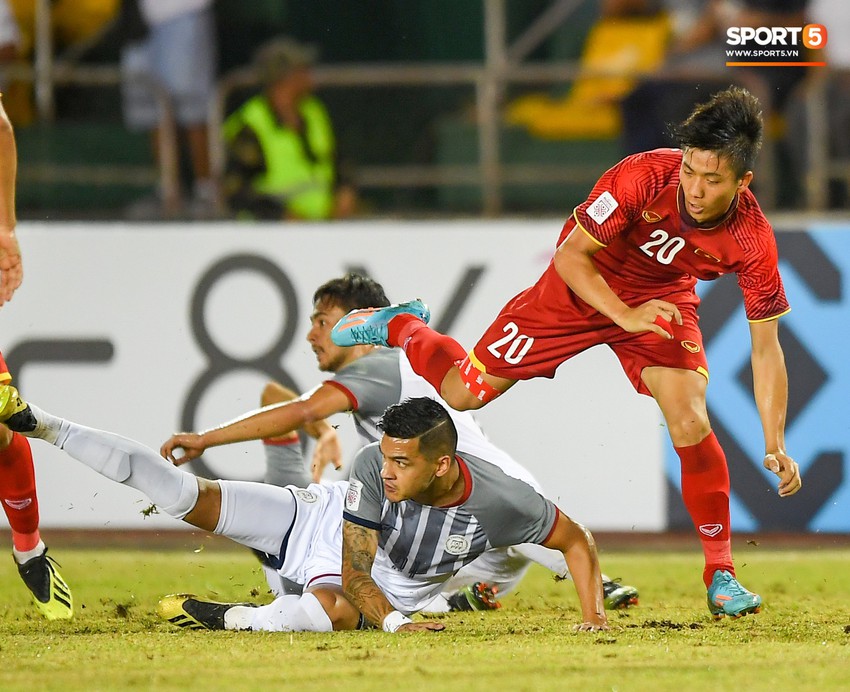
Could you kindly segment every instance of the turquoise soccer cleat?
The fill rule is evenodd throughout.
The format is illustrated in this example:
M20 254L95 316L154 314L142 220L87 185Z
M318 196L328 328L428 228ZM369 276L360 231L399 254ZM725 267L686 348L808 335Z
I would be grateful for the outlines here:
M751 613L758 613L761 608L762 600L760 596L748 591L734 578L730 572L723 570L717 570L714 574L712 582L708 589L707 596L708 607L715 620L722 619L725 615L734 618L738 618Z
M344 347L348 347L360 344L367 345L371 344L376 345L391 346L388 342L388 324L396 316L406 314L416 317L427 324L430 318L430 310L421 300L416 299L411 301L380 308L370 308L353 310L344 316L333 328L331 332L331 338L334 344Z

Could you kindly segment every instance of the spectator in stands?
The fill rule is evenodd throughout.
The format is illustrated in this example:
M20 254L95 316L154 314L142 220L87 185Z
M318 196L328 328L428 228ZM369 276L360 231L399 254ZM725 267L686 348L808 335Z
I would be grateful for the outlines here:
M805 75L805 68L739 68L726 68L726 29L731 26L803 26L805 17L804 10L808 0L655 0L605 0L613 8L622 3L631 7L642 2L646 8L666 13L671 21L672 35L665 67L677 71L695 70L694 77L683 75L674 80L646 79L623 102L623 143L627 154L671 145L667 125L683 120L696 104L718 89L726 86L738 76L752 75L764 81L765 93L760 94L768 112L780 113L793 89ZM768 127L777 131L776 123L768 121Z
M314 95L311 67L316 57L315 49L288 38L279 38L268 43L257 52L255 65L263 81L264 90L245 103L226 120L224 127L227 155L223 192L230 208L238 217L271 220L319 220L351 216L357 203L353 187L340 179L336 156L335 136L330 118L324 104Z
M187 142L190 157L193 187L188 209L192 216L205 217L214 213L215 187L211 175L208 135L208 106L213 93L217 62L217 48L213 11L213 0L123 0L122 15L139 18L136 35L122 49L121 64L125 75L123 89L126 122L131 129L151 131L153 152L158 155L162 114L149 80L153 80L164 88L170 97L181 136L179 140ZM129 215L136 217L161 217L164 211L163 190L157 190L156 200L135 204Z

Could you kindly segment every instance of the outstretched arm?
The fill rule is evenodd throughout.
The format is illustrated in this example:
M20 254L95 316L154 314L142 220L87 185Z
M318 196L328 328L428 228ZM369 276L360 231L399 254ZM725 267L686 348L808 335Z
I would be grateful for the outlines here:
M778 337L778 320L750 323L754 396L762 424L765 442L764 466L776 474L780 479L778 490L780 497L793 496L801 487L802 483L798 464L786 453L784 436L788 395L788 380L784 357Z
M13 127L6 113L0 97L0 306L10 299L22 282L23 274L21 255L15 232L16 225L15 192L17 165L17 153Z
M347 521L343 521L343 544L342 577L343 588L346 596L370 622L381 625L385 631L393 632L400 631L442 630L445 626L436 622L414 622L394 609L385 595L370 576L378 545L378 531Z
M333 414L348 410L350 405L346 396L337 389L325 384L318 388L308 397L257 409L215 428L199 433L177 433L164 443L160 450L161 455L173 463L180 464L199 457L207 448L222 445L283 435L322 420ZM183 450L183 456L174 456L177 449Z
M580 601L583 622L574 628L580 631L600 631L609 629L604 607L604 599L601 575L594 539L588 530L559 511L555 527L543 546L561 551L564 555Z

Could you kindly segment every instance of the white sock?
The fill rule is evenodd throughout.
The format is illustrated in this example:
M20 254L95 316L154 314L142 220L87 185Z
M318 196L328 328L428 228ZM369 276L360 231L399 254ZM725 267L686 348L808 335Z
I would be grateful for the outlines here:
M572 580L572 576L569 571L563 554L559 551L536 544L527 543L510 547L508 551L514 551L552 571L560 578ZM603 582L612 581L607 575L603 574L601 576Z
M17 564L21 565L31 559L42 555L46 549L46 547L43 541L39 540L38 544L33 549L26 551L18 551L13 545L13 555Z
M438 594L421 609L420 613L426 614L435 613L446 613L451 611L451 607L445 595L441 594Z
M46 412L28 401L28 404L36 420L36 427L32 432L20 433L27 437L42 439L50 443L61 447L61 444L57 444L57 440L63 432L61 427L64 420Z
M255 612L258 608L247 606L234 606L225 611L224 618L225 630L248 630L252 629L253 617Z
M83 426L50 416L62 424L54 444L65 451L71 456L107 478L139 490L168 515L181 519L194 508L198 497L198 484L195 476L176 467L162 458L153 450L133 440L111 433Z
M258 608L236 607L229 609L225 614L225 629L250 629L256 631L302 631L329 632L333 630L332 622L316 597L311 593L306 593L301 596L287 595L279 597L270 604ZM250 623L246 628L245 623L250 615Z
M529 543L509 547L509 552L515 552L538 564L539 564L553 572L560 578L572 578L569 572L564 555L559 551L547 548L541 545Z

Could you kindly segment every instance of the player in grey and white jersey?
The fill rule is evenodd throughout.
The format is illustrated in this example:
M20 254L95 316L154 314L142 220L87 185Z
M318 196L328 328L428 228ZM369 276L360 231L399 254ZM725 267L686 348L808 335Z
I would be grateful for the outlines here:
M141 491L168 514L272 556L281 575L306 586L303 595L283 595L267 606L213 603L182 594L161 601L159 614L182 627L282 631L324 631L359 628L366 619L388 631L444 628L438 623L412 623L407 616L439 593L446 578L488 549L529 541L560 550L572 571L582 610L582 629L606 629L601 577L591 536L525 483L507 476L499 468L467 454L455 456L457 434L446 410L430 398L413 399L388 409L388 431L378 446L365 447L354 467L354 480L302 489L239 481L210 481L178 469L142 444L116 434L87 427L52 415L22 400L12 385L0 384L0 421L16 432L50 442L106 478ZM403 530L380 545L388 558L372 565L379 545L378 530L368 527L385 519ZM343 495L348 519L341 529ZM423 528L411 531L411 520ZM392 421L395 414L408 427ZM443 527L431 538L435 525ZM343 576L336 572L341 560Z
M509 476L493 464L457 449L458 433L446 409L431 398L420 397L389 407L381 419L382 440L361 450L354 463L343 518L343 587L346 595L370 622L381 623L385 631L443 629L441 622L411 622L408 611L428 602L449 576L491 548L505 547L522 543L535 543L560 551L569 566L581 606L583 622L576 628L584 630L607 630L601 575L592 537L588 531L568 518L552 503L524 482Z
M162 445L161 454L177 465L198 457L209 447L257 439L264 439L267 458L266 478L279 485L291 484L301 487L309 484L297 439L292 433L306 425L314 426L333 414L350 412L363 445L379 440L378 421L387 407L407 398L425 396L443 403L434 388L415 373L401 350L360 346L345 348L337 346L330 339L330 329L346 312L357 307L380 306L390 304L382 287L370 278L351 273L321 285L314 294L310 328L307 338L317 358L319 369L334 376L298 399L279 384L269 383L262 395L263 408L248 413L233 421L200 433L177 433ZM450 598L455 607L484 606L470 587L485 581L504 596L519 583L534 560L563 578L570 575L560 553L546 550L537 545L524 545L488 552L446 584L446 593L428 606L431 611L448 610ZM532 474L486 437L470 412L459 412L448 409L458 431L458 447L497 465L509 475L524 480L540 492L540 485ZM341 452L333 430L326 426L311 435L320 437L313 460L312 481L319 482L325 462L341 465ZM603 576L607 608L619 608L637 603L638 590ZM179 447L183 456L174 453Z

